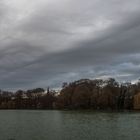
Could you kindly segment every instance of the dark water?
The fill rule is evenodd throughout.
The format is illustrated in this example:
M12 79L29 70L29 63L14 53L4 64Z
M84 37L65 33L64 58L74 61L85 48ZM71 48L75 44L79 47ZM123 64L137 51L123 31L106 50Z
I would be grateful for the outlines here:
M17 111L12 110L8 111L4 110L0 111L0 140L140 140L140 113L136 112L109 113L100 112L86 111L27 111L23 110Z

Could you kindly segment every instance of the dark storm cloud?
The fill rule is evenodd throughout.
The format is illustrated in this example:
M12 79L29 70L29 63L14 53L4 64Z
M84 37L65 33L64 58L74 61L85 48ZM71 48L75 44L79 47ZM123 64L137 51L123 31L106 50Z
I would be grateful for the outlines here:
M0 14L1 18L0 25L0 77L0 87L7 89L30 88L39 86L44 87L50 86L53 87L61 87L62 82L75 80L81 78L99 78L114 77L121 81L126 81L124 80L132 81L139 78L140 58L140 38L139 40L140 32L140 2L137 0L132 1L130 0L108 0L104 2L100 0L93 0L95 1L87 0L88 1L80 0L73 1L67 0L58 0L50 1L38 0L35 2L31 0L30 2L26 0L24 1L11 0L9 4L7 0L4 0L0 3L6 6L0 9Z

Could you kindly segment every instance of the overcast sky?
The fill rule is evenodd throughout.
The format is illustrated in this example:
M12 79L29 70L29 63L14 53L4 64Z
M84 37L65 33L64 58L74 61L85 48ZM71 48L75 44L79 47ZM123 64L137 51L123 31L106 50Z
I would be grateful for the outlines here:
M140 0L0 0L0 88L9 90L24 89L38 87L45 87L49 86L53 88L61 87L62 83L77 80L83 78L100 78L113 77L120 81L134 81L140 77Z

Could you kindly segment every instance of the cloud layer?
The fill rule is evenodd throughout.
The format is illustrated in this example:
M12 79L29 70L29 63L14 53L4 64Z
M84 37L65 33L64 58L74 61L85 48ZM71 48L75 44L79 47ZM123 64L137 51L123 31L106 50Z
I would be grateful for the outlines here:
M9 0L1 0L0 5L0 15L1 19L0 22L0 88L13 90L21 88L31 88L39 86L46 88L48 86L56 88L61 86L62 82L76 80L80 78L95 78L114 77L121 81L133 81L139 78L140 62L140 5L140 0L108 0L104 1L100 0L43 0Z

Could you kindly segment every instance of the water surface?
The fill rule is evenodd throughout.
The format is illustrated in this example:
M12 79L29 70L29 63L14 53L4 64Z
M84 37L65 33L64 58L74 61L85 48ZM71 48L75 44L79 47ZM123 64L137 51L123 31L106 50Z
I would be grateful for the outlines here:
M84 111L56 111L26 110L0 110L0 140L140 140L140 112L106 112Z

